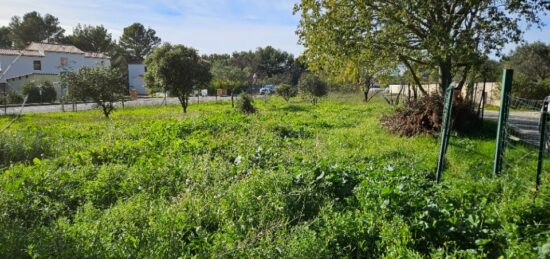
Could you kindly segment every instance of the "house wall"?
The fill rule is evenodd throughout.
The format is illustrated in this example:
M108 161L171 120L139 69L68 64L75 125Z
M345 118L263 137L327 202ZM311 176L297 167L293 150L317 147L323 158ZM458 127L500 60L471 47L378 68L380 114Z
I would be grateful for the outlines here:
M131 90L132 88L136 90L138 94L143 95L149 94L148 93L148 91L144 83L144 75L146 68L147 67L143 64L129 64L128 67L129 86Z
M83 67L110 66L110 59L87 58L80 54L59 53L51 52L46 52L44 57L37 57L21 56L12 66L10 70L6 71L7 68L18 56L0 56L0 66L2 73L6 72L4 76L0 80L0 82L6 82L6 79L34 73L58 74L63 71L69 70L70 71L76 71ZM36 59L41 61L41 70L34 70L33 63ZM67 58L68 64L64 67L61 66L61 58L63 57Z
M39 85L43 84L46 81L50 81L53 85L55 89L57 94L57 98L60 99L62 94L60 87L60 77L57 75L50 75L36 74L25 76L10 79L7 81L8 87L8 91L14 91L20 93L22 92L22 87L25 83L29 82L33 82Z

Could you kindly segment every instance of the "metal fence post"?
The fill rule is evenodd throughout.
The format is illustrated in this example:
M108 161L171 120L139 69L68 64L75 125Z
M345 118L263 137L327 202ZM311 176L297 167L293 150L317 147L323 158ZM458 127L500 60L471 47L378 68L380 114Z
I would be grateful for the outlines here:
M549 104L548 103L549 97L547 97L544 102L541 112L540 127L539 125L540 135L539 149L537 169L536 182L536 190L538 193L541 182L541 177L543 165L544 153L546 148L545 143L546 145L546 126L548 118L548 108Z
M449 139L450 127L452 114L452 110L454 93L454 88L452 84L447 87L445 97L445 103L444 110L443 123L441 131L441 140L438 161L436 176L436 181L440 182L444 168L445 160L445 156L447 152L448 145Z
M498 123L495 153L493 173L498 176L502 171L503 155L504 155L505 131L508 123L509 111L509 96L511 92L512 86L513 74L513 70L509 69L505 69L503 72L503 76L501 86L501 103Z

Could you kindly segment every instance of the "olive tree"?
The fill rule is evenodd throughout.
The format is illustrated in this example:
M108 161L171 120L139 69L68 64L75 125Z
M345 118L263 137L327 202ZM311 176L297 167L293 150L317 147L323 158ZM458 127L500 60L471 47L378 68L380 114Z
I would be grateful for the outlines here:
M208 85L211 80L212 76L210 72L210 65L206 62L198 55L197 50L180 45L173 45L166 43L157 48L146 58L145 63L148 69L144 76L148 86L154 90L163 89L167 90L177 97L185 114L189 103L189 99L195 87Z
M318 76L308 73L302 75L298 83L298 87L301 93L312 98L312 102L314 105L318 102L318 98L328 95L328 86L326 82L321 79Z
M288 102L290 99L291 98L296 96L297 94L297 89L294 87L288 84L281 84L276 87L275 92L284 99Z
M73 98L81 100L93 100L102 110L105 117L109 118L110 113L115 109L114 103L123 98L126 91L126 87L124 83L124 79L122 74L117 68L103 67L97 67L93 68L89 67L83 67L77 72L70 72L64 75L64 79L69 87L69 93Z

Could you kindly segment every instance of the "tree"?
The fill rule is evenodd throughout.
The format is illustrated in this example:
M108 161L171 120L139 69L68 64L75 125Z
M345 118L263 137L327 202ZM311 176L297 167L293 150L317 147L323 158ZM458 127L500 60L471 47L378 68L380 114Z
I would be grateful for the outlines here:
M167 43L157 48L149 55L145 61L148 69L144 76L148 87L155 89L159 89L163 88L170 91L173 95L177 96L183 109L186 114L189 102L189 98L193 90L197 86L203 86L208 84L211 80L212 76L210 72L210 65L202 59L200 57L195 49L186 47L182 45L173 45Z
M312 102L314 105L318 102L318 98L322 97L328 94L328 87L327 83L320 79L319 77L312 74L307 73L303 74L299 81L298 86L299 90L304 94L312 97Z
M23 48L32 42L49 42L58 43L63 37L64 29L59 26L59 22L57 18L49 14L43 16L34 10L33 12L27 13L21 17L16 16L12 17L9 27L10 31L10 37L16 48Z
M230 91L232 107L234 107L234 96L235 92L240 90L245 87L251 76L248 68L241 69L235 66L225 64L225 62L215 62L212 66L212 72L214 84L221 88L226 89Z
M505 58L506 62L505 62L509 67L514 69L516 73L522 73L530 82L539 82L550 78L550 45L547 45L541 42L535 42L530 44L528 43L522 45L516 48L511 54L511 55Z
M106 118L109 118L110 114L115 108L114 103L122 99L126 90L126 86L124 82L122 73L117 68L101 67L97 67L93 68L89 67L83 67L77 72L70 72L65 75L64 79L69 87L69 93L73 98L83 100L91 99L101 108Z
M119 41L120 46L127 52L128 56L128 62L134 62L141 63L148 54L156 47L161 43L161 39L156 36L156 31L150 28L146 28L141 23L135 23L123 29L123 34Z
M78 24L73 30L73 34L66 37L63 41L65 43L71 44L84 51L93 52L107 53L111 51L114 45L111 33L108 32L106 28L101 25L97 26L86 25L82 25Z
M297 94L297 89L288 84L280 84L282 85L278 85L275 90L278 95L282 97L288 102L290 99L291 98L296 96Z
M414 63L439 68L440 87L443 91L455 78L460 84L457 88L461 88L472 66L481 62L483 57L491 53L499 54L507 43L520 41L523 33L521 29L524 24L541 26L540 12L550 9L550 2L543 0L527 0L523 1L513 0L474 0L470 1L456 0L442 1L410 0L344 0L335 2L331 0L303 0L295 6L295 12L301 12L301 21L297 32L305 49L305 55L309 62L322 66L342 56L347 57L352 55L340 55L350 50L354 53L364 53L380 61L382 65L389 61L393 62L397 61L410 70L417 85L421 87L420 78L414 69ZM390 62L387 67L394 66Z
M13 44L13 43L10 38L10 29L7 27L3 27L0 27L0 48L11 48Z

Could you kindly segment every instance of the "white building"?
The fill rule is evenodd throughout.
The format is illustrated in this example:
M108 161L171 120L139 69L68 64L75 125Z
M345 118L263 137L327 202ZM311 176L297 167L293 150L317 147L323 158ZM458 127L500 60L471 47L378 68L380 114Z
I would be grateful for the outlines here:
M135 89L136 91L139 95L147 95L148 93L144 83L144 74L146 71L146 66L143 64L129 64L128 67L128 78L129 88L130 90Z
M110 57L102 53L95 53L85 52L79 49L74 46L43 43L31 43L25 50L4 49L0 49L0 88L7 87L8 91L13 91L20 92L22 84L29 81L34 81L38 83L38 80L51 80L60 96L59 74L64 71L77 71L83 67L110 66Z

